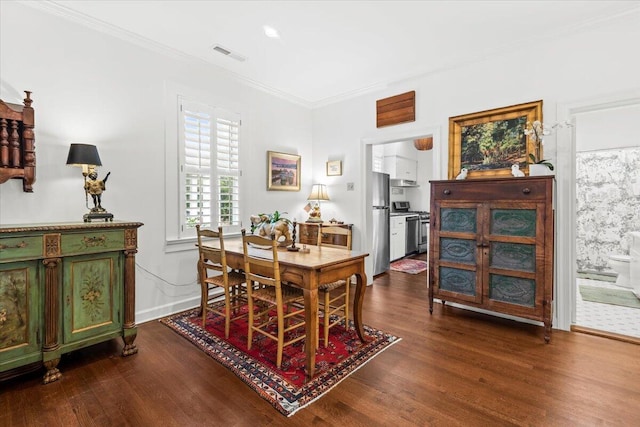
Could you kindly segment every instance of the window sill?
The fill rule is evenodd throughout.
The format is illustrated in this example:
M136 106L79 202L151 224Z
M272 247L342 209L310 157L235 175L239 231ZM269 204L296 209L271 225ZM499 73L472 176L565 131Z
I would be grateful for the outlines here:
M166 240L165 245L165 253L170 253L197 250L197 237L190 237L188 238L178 239ZM225 239L230 238L241 238L241 232L229 232L228 234L224 234Z

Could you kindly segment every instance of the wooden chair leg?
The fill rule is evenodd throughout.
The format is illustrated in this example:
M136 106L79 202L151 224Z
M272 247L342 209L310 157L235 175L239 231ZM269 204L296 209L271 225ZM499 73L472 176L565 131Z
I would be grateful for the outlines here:
M323 322L324 330L324 347L327 347L329 333L330 323L330 309L331 311L330 301L331 297L330 292L324 292L324 318Z
M349 305L350 287L348 282L345 286L345 293L344 302L345 306L344 310L345 322L345 329L349 329L350 325L349 324Z
M231 298L230 293L228 285L226 288L225 286L225 339L228 339L229 335L230 323L231 311L230 313Z
M207 314L208 289L208 285L206 283L203 285L201 285L201 308L202 322L202 326L205 327Z
M281 367L283 349L284 345L284 327L283 310L282 306L277 307L278 317L278 329L277 334L278 338L277 349L277 354L276 365L278 369Z
M248 301L248 335L247 346L248 350L251 350L252 346L253 328L254 317L253 298L249 296Z

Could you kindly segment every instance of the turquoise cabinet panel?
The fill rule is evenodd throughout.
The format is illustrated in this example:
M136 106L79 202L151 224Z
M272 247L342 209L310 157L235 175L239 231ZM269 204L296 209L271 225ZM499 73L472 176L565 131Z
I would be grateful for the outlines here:
M450 238L440 238L440 260L469 264L476 264L476 244L475 240L458 239Z
M491 274L489 285L489 298L493 300L511 304L515 304L530 307L535 307L536 285L535 280Z
M441 208L441 231L450 232L462 232L477 233L477 209L461 208Z
M536 247L532 244L509 243L503 242L491 242L490 261L490 267L531 272L536 272Z
M536 237L536 225L537 211L534 209L491 209L490 233L493 235Z
M477 292L476 289L476 272L467 270L445 267L440 267L439 271L440 287L439 285L440 290L458 293L475 297Z

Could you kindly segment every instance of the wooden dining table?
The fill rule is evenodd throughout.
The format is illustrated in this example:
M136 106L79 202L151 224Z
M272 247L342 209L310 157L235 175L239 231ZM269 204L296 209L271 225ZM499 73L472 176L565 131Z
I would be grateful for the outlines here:
M353 318L357 334L361 341L366 341L362 319L362 308L367 281L364 260L368 253L336 248L308 245L308 252L298 251L290 251L283 247L278 250L278 259L280 267L281 280L301 288L304 295L306 339L305 351L306 355L306 371L307 379L311 379L315 372L315 357L318 328L318 286L323 283L328 283L356 275L356 289L353 301ZM241 237L227 237L224 241L227 263L230 268L244 270L244 255ZM272 259L272 251L254 247L249 247L250 254L267 259ZM212 243L207 243L202 245L204 250Z

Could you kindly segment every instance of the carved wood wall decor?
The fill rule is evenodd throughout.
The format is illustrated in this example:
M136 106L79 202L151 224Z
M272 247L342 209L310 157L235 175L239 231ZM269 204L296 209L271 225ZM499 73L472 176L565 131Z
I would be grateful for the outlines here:
M376 101L377 128L403 123L415 121L415 91L411 91L406 93L387 98L381 99Z
M34 133L34 111L31 105L32 101L30 97L31 92L25 91L24 105L6 103L0 99L0 185L12 178L23 179L23 191L32 193L35 180L35 169L36 165Z

